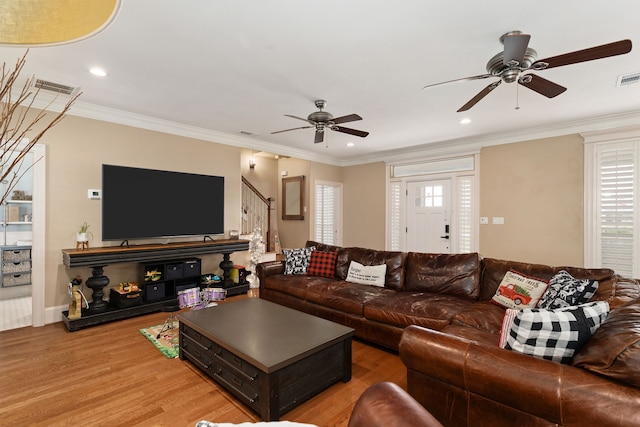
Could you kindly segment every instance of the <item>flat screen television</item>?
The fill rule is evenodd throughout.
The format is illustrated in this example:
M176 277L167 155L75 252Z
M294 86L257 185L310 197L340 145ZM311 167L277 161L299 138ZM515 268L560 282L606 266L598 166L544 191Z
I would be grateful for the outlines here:
M185 236L208 236L224 234L224 177L111 165L103 164L102 169L102 240L121 240Z

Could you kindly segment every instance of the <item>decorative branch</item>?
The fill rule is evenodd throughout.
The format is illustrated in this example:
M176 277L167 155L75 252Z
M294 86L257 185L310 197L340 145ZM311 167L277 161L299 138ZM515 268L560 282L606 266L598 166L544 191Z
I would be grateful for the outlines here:
M31 168L39 159L23 168L25 157L39 141L46 132L61 121L81 93L76 94L69 100L61 111L32 136L35 125L44 120L48 115L47 111L56 100L57 96L43 109L36 111L34 119L28 119L32 114L34 103L40 91L31 91L34 77L28 78L16 98L14 94L18 89L17 84L18 78L24 66L28 51L17 61L14 69L8 69L5 62L2 66L0 82L0 183L6 184L3 191L0 195L0 204L4 203L8 196L25 172Z

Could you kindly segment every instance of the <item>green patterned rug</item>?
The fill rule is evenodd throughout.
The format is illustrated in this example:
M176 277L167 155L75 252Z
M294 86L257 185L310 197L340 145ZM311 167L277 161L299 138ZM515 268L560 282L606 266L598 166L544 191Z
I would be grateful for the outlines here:
M140 332L167 358L176 358L179 354L179 341L178 324L177 321L174 325L174 329L165 330L157 339L158 334L162 328L163 325L152 326L152 327L140 329Z

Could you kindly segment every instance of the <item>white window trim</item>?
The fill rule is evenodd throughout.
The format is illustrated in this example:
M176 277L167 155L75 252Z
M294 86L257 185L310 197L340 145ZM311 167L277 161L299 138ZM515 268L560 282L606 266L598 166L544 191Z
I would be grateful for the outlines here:
M318 212L319 210L318 206L316 206L316 189L318 185L325 185L339 188L339 198L337 204L337 208L336 227L339 233L335 236L337 242L336 246L341 246L343 241L343 192L343 184L339 182L335 182L323 180L315 180L313 187L313 201L314 207L313 212ZM311 235L314 236L314 240L319 241L316 232L316 214L310 216L311 230Z
M598 232L597 213L599 209L598 202L597 189L599 185L597 181L597 162L596 153L598 145L622 143L637 141L640 137L640 126L632 126L611 130L598 131L583 133L581 135L585 144L584 155L584 249L584 266L587 268L600 268L600 237ZM640 191L638 184L638 177L636 177L636 190ZM635 244L637 251L638 247L637 241Z

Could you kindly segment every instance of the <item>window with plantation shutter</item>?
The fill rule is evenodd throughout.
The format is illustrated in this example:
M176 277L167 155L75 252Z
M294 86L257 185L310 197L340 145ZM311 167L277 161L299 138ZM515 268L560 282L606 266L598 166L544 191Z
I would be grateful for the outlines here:
M458 189L457 195L458 199L457 219L458 227L455 235L456 241L456 252L461 253L467 253L472 252L474 247L473 242L474 208L473 204L474 176L464 176L457 179Z
M402 236L401 231L402 227L401 212L401 200L402 182L390 182L389 201L389 245L388 243L389 250L396 251L400 251L402 247L402 241L401 243Z
M342 184L317 181L315 187L315 202L316 206L315 227L315 240L321 243L338 246L341 245L340 223L341 187Z
M640 163L640 137L639 139L614 142L600 142L585 146L585 200L585 266L610 268L624 277L638 277L640 273L640 266L638 249L640 245L638 211L639 190L638 167Z

